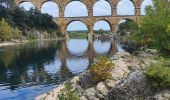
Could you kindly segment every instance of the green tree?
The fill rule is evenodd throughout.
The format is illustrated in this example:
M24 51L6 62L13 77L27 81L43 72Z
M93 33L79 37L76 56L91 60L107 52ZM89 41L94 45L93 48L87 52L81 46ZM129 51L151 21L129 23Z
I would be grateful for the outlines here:
M141 21L141 23L140 32L137 32L133 37L134 40L138 43L144 45L153 46L164 52L170 52L170 34L168 26L170 23L170 10L169 5L170 3L166 0L153 0L153 7L151 6L146 7L146 16L143 17Z
M120 33L120 35L126 35L127 31L128 32L134 33L138 31L138 27L136 23L131 20L126 20L126 21L119 24L118 27L118 33Z
M2 41L6 40L10 40L12 37L13 28L4 20L6 19L2 19L0 22L0 38Z

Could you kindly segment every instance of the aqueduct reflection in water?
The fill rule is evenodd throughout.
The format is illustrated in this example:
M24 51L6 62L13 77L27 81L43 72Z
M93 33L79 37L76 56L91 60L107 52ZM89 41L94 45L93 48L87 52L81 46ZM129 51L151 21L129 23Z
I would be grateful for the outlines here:
M89 65L89 64L93 62L93 58L99 53L103 55L112 56L117 50L117 45L114 41L108 42L95 41L95 42L83 40L69 40L68 42L64 41L43 42L14 46L7 47L3 48L0 49L0 80L1 84L8 83L7 89L14 90L17 88L24 86L33 86L43 84L53 84L53 83L57 84L61 83L67 79L72 77L87 69ZM75 52L71 52L82 48L83 47L81 46L85 46L84 50ZM107 51L101 51L105 48L109 48L105 50ZM100 48L96 48L97 44L98 44ZM83 45L79 45L83 43L88 45ZM70 49L70 45L72 45L71 47ZM80 44L75 44L78 43Z

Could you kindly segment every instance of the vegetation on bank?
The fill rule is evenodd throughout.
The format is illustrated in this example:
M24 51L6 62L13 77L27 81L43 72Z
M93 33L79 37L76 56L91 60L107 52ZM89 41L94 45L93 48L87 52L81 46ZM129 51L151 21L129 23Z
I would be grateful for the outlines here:
M74 39L86 39L87 37L88 32L86 31L69 31L68 34L69 38Z
M155 89L161 90L164 89L170 89L170 57L161 57L157 59L158 61L158 63L154 64L150 67L146 73L146 75L148 79L150 85Z
M151 67L145 73L149 81L150 86L157 90L166 89L170 89L170 56L169 58L170 52L170 2L169 2L166 0L153 0L153 6L147 6L146 9L146 16L144 16L142 17L140 27L138 27L133 23L129 22L131 21L127 21L124 23L120 24L118 28L119 30L120 35L124 36L124 40L125 42L129 42L137 44L140 47L150 48L154 48L160 51L160 53L165 57L159 57L161 58L157 59L158 63L151 65ZM126 34L129 32L131 34Z
M58 95L59 100L79 100L79 91L78 90L74 90L71 82L70 81L69 79L68 81L64 83L65 88L62 93Z
M110 72L109 74L110 69L114 67L114 64L111 62L113 61L111 61L106 57L99 57L95 63L91 65L89 70L92 75L93 75L93 79L98 82L100 81L104 81L104 80L112 78L112 76Z
M131 20L126 19L128 20L126 20L118 25L118 32L120 36L125 36L128 32L131 33L136 33L139 29L138 25L133 21Z
M17 28L15 28L11 27L7 21L4 20L6 19L2 19L0 22L0 40L4 41L5 40L17 39L21 39L22 35L21 31Z
M0 16L1 24L7 24L6 26L1 28L1 32L5 32L7 30L15 31L18 33L12 32L8 32L8 34L4 35L6 33L1 34L1 40L3 41L11 39L18 39L14 37L11 37L19 33L19 37L26 37L28 39L34 39L38 37L42 37L39 35L43 35L43 36L48 38L49 37L56 37L58 32L58 28L57 24L53 21L53 17L47 14L43 14L39 11L36 9L31 9L28 11L24 10L23 8L15 7L12 9L1 6L0 7ZM2 36L3 35L5 36Z
M94 33L97 35L109 34L111 32L107 30L99 29L101 30L94 30Z
M126 38L131 41L132 41L142 47L153 47L157 49L166 54L170 54L170 12L170 6L169 8L170 3L166 0L153 0L153 6L147 6L146 9L146 15L142 17L140 27L134 27L134 25L130 23L127 25L125 22L123 30L121 25L120 29L121 33L123 32L124 34L124 31L126 28L128 26L129 26L129 30L128 31L130 30L131 32L130 36L127 36Z

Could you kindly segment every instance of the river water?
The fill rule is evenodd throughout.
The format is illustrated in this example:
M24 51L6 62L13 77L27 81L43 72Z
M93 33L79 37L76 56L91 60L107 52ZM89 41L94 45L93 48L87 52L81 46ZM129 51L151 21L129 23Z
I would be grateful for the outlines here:
M91 42L84 39L71 39L67 41L48 41L29 43L26 44L9 46L0 48L0 100L33 100L37 96L41 94L49 91L61 84L68 79L73 77L88 69L89 64L93 62L93 58L99 55L113 56L116 52L122 49L113 41L97 41Z

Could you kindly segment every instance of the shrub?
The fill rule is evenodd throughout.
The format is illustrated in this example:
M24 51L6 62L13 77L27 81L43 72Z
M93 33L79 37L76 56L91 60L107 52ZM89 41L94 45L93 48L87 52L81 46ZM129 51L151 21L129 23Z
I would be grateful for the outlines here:
M0 22L0 39L4 41L5 40L10 40L12 37L13 28L4 20L6 19L2 19Z
M78 100L79 98L79 91L75 89L73 89L73 87L70 81L70 80L66 82L65 82L64 86L65 86L64 92L62 92L62 93L58 95L58 99L61 100Z
M162 63L157 63L152 65L148 70L146 73L146 75L149 81L149 84L155 89L170 89L170 60L169 58L163 59L165 58L161 58L160 62Z
M98 62L96 62L90 66L90 72L93 76L93 79L96 81L103 81L107 79L110 79L112 77L111 74L110 72L109 74L110 69L115 65L111 62L113 61L111 61L106 57L99 57L97 61Z

